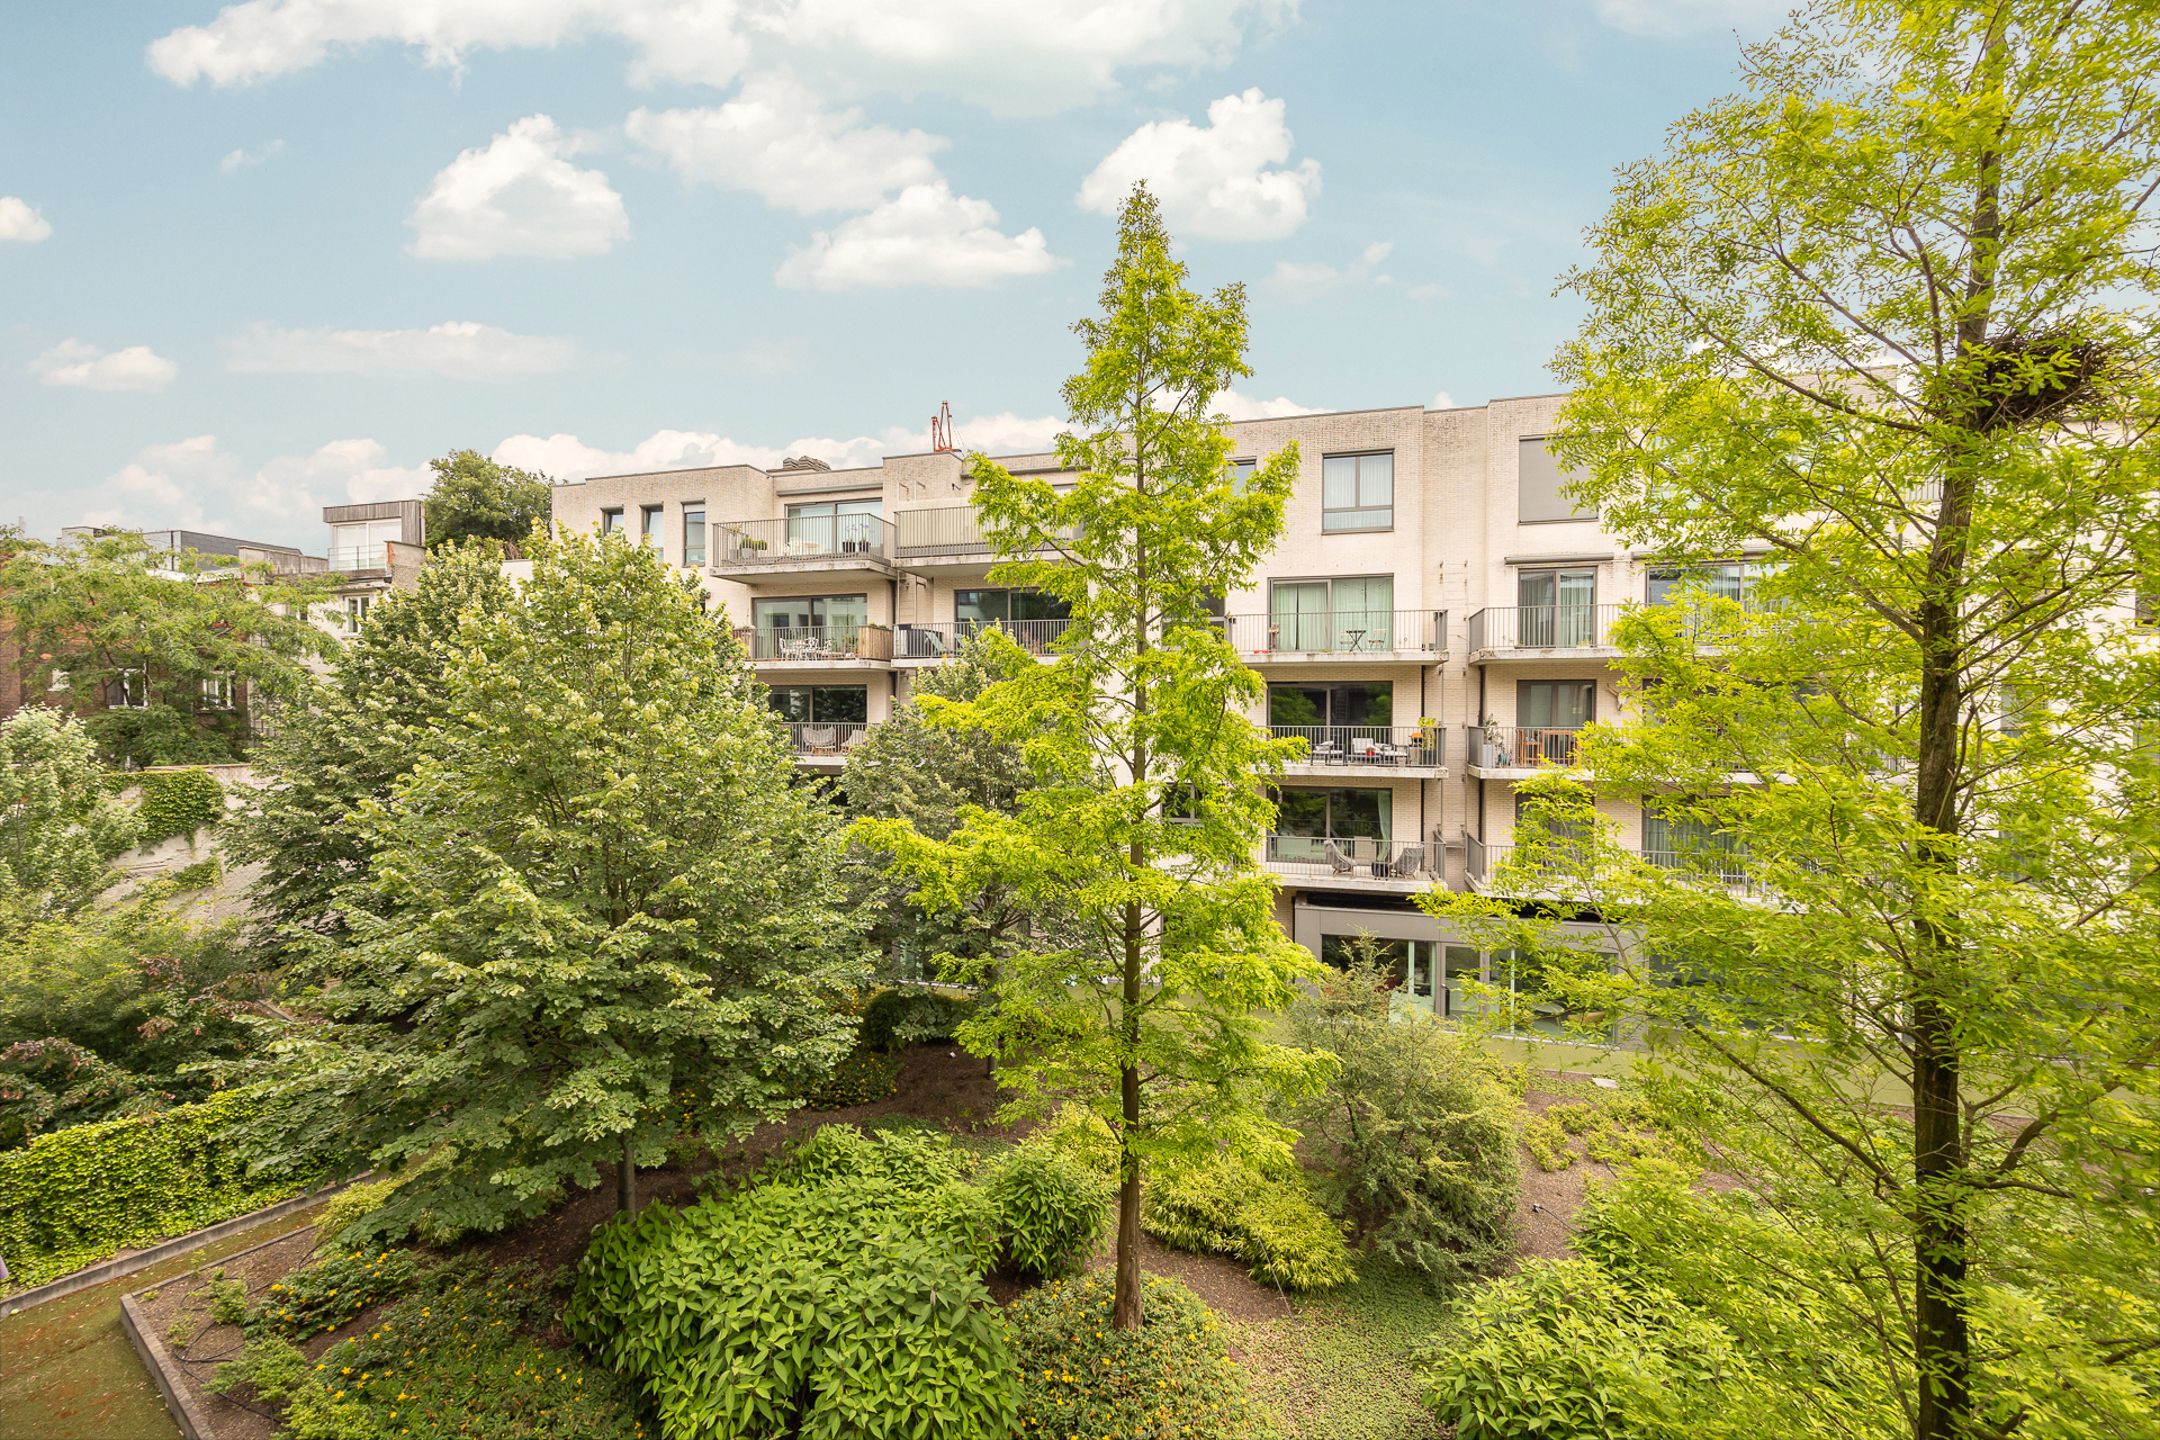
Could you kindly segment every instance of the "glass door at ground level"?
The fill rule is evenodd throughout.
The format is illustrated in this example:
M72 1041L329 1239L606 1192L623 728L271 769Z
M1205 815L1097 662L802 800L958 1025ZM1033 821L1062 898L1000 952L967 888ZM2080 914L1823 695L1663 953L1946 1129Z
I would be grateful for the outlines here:
M1548 648L1591 645L1594 641L1595 569L1524 570L1518 574L1518 644L1526 648Z
M1399 1013L1415 1010L1433 1012L1436 1004L1435 985L1439 946L1434 941L1376 936L1362 933L1354 935L1330 934L1322 935L1321 956L1323 963L1340 970L1369 957L1383 967L1381 983L1390 995L1391 1009Z

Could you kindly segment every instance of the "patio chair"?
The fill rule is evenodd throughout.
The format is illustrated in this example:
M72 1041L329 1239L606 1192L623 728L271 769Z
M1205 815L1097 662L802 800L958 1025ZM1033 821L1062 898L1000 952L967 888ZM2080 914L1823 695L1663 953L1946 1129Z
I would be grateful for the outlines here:
M1420 844L1411 844L1403 847L1395 861L1394 874L1401 878L1414 878L1422 873L1425 862L1425 847Z
M815 753L827 753L837 749L839 742L838 728L831 725L812 725L804 728L801 733L802 749Z
M1327 839L1324 844L1324 852L1333 872L1339 875L1351 873L1356 867L1356 863L1343 852L1334 839Z

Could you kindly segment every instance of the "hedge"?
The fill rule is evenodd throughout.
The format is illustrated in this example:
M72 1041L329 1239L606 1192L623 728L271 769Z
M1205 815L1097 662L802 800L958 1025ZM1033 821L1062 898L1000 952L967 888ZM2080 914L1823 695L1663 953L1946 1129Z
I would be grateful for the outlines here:
M148 773L142 778L143 794L137 810L142 844L149 845L172 837L191 837L203 827L216 824L225 814L223 790L215 776L206 770L195 768Z
M130 1248L222 1221L296 1193L322 1177L288 1172L251 1174L232 1133L255 1115L262 1099L256 1091L233 1090L156 1114L67 1127L34 1137L26 1147L0 1154L0 1256L6 1259L13 1287L31 1287Z

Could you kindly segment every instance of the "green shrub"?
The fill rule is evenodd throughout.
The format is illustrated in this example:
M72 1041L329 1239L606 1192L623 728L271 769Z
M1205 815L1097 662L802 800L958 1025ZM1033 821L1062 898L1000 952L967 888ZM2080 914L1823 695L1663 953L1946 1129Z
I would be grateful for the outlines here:
M1264 1420L1248 1398L1244 1373L1229 1357L1215 1316L1189 1289L1172 1279L1143 1277L1141 1327L1123 1332L1111 1324L1115 1282L1101 1271L1082 1279L1054 1282L1024 1294L1007 1311L1006 1322L1021 1373L1019 1433L1045 1440L1078 1440L1109 1435L1151 1437L1176 1435L1189 1440L1238 1440L1264 1432Z
M1548 1112L1528 1117L1522 1124L1521 1139L1541 1171L1549 1173L1564 1171L1572 1167L1578 1157L1561 1122Z
M1460 1440L1514 1440L1532 1433L1544 1440L1685 1440L1698 1434L1705 1414L1748 1415L1747 1393L1757 1387L1729 1332L1659 1288L1631 1288L1591 1260L1531 1261L1512 1277L1476 1288L1418 1357L1429 1404Z
M303 1340L336 1329L369 1307L401 1295L422 1268L418 1257L409 1250L355 1249L328 1254L268 1287L261 1304L248 1315L251 1332Z
M669 1437L691 1440L748 1434L785 1434L809 1440L866 1440L903 1435L931 1440L1005 1437L1015 1425L1015 1383L1009 1349L981 1279L999 1248L995 1210L983 1188L971 1181L982 1159L926 1131L896 1130L871 1134L828 1125L738 1190L679 1211L660 1204L602 1229L582 1259L564 1324L613 1368L643 1384Z
M1108 1185L1095 1173L1047 1140L1030 1139L1021 1143L1001 1161L990 1184L990 1196L997 1208L1005 1260L1017 1270L1046 1279L1073 1272L1086 1260L1101 1236L1111 1195Z
M1470 1039L1419 1013L1391 1019L1384 972L1363 964L1331 974L1293 1009L1292 1022L1299 1044L1337 1055L1340 1071L1295 1117L1315 1161L1322 1198L1365 1248L1444 1282L1455 1282L1495 1268L1516 1253L1514 1215L1521 1184L1516 1103L1509 1094L1507 1074L1481 1054Z
M350 1185L333 1196L324 1204L315 1221L318 1243L332 1245L342 1242L359 1243L376 1237L381 1228L362 1224L371 1218L400 1186L402 1177L384 1179Z
M860 1043L863 1049L883 1053L894 1053L914 1046L952 1040L960 1023L973 1011L973 997L957 996L936 990L890 989L877 992L866 1006L861 1020Z
M248 1340L234 1359L218 1366L206 1386L215 1393L225 1394L242 1385L251 1387L256 1396L267 1402L282 1402L309 1374L309 1363L299 1350L284 1340L272 1336Z
M238 1325L244 1321L248 1311L246 1285L237 1278L224 1278L221 1271L207 1285L208 1300L207 1312L211 1320L218 1323Z
M224 814L224 793L217 779L205 769L194 768L146 774L142 779L143 792L137 811L142 843L151 845L165 838L191 836L203 827L214 825Z
M872 1051L858 1043L858 1047L841 1059L831 1072L804 1092L805 1103L814 1110L835 1110L874 1102L893 1094L901 1066L901 1057Z
M101 756L111 765L135 767L216 763L235 760L247 734L244 725L230 723L204 724L196 715L159 702L145 707L120 707L98 711L83 722Z
M1352 1279L1356 1269L1339 1228L1306 1191L1301 1179L1272 1178L1234 1157L1221 1154L1199 1163L1157 1166L1143 1187L1143 1227L1166 1246L1195 1253L1226 1255L1245 1263L1256 1280L1293 1290L1317 1292Z
M292 1440L628 1440L645 1435L629 1385L575 1353L535 1339L551 1328L553 1301L548 1283L528 1265L485 1271L477 1261L463 1261L428 1272L369 1330L327 1349L288 1392L283 1420Z
M0 1255L6 1256L15 1285L33 1286L105 1257L121 1247L139 1245L221 1221L298 1192L319 1176L291 1166L251 1170L236 1133L257 1114L262 1101L254 1091L234 1090L152 1115L67 1127L33 1137L25 1147L0 1154Z

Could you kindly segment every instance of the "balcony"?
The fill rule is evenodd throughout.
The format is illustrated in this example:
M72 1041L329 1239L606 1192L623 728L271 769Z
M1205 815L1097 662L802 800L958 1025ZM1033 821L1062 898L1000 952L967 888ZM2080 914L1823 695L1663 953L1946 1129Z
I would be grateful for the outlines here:
M1496 779L1519 779L1544 769L1575 766L1578 762L1581 727L1539 727L1467 726L1468 753L1464 763L1472 775Z
M1444 733L1437 727L1335 726L1269 726L1269 730L1277 739L1299 739L1306 742L1305 757L1285 764L1285 774L1339 778L1346 772L1381 772L1391 776L1434 778L1444 777Z
M780 519L716 522L712 528L713 557L709 567L712 575L742 579L766 575L853 572L866 572L888 577L898 574L892 562L894 526L876 515L842 515Z
M1489 607L1472 614L1469 624L1469 658L1472 663L1509 659L1609 658L1617 653L1610 633L1623 608L1619 604L1564 605Z
M982 572L998 560L994 544L981 525L974 506L966 502L897 511L895 516L894 554L910 569L922 571Z
M1403 610L1399 611L1344 611L1228 616L1228 639L1249 665L1314 662L1371 661L1398 663L1435 663L1446 658L1446 611Z
M1652 849L1628 852L1655 869L1686 873L1691 877L1738 892L1753 889L1741 853L1730 847L1712 844L1692 847L1686 850ZM1488 844L1473 836L1466 836L1466 872L1471 888L1479 893L1512 895L1522 898L1552 898L1559 893L1551 888L1540 889L1535 897L1520 886L1496 888L1492 878L1514 853L1513 844ZM1594 899L1598 897L1582 893L1581 885L1570 885L1576 899ZM1560 877L1572 882L1585 878L1578 873Z
M893 631L885 625L860 624L856 625L737 628L736 635L760 669L803 668L886 668L893 657Z
M1070 628L1070 619L1050 619L995 622L983 621L963 621L946 624L900 624L894 657L897 664L917 666L938 663L952 654L973 635L992 628L1001 629L1023 649L1040 658L1053 654L1052 644Z
M848 752L866 737L870 725L860 722L801 721L785 722L799 763L809 768L836 769L843 763Z
M1437 848L1418 843L1362 837L1326 837L1271 835L1265 839L1264 862L1270 871L1292 881L1321 884L1327 888L1411 894L1441 882L1441 857Z

